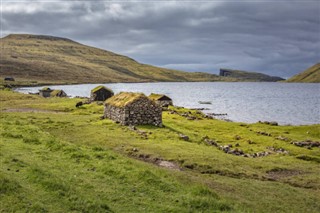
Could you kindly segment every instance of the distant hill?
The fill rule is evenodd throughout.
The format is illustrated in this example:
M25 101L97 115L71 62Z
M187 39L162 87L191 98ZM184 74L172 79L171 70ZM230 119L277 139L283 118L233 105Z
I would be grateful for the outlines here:
M108 51L84 45L68 39L50 36L19 34L12 34L0 39L1 45L0 76L2 79L6 76L10 76L22 80L53 83L96 83L119 82L143 82L166 81L232 81L232 79L218 76L213 74L197 72L193 73L167 69L139 63L131 58Z
M239 80L240 81L250 81L269 82L273 82L285 80L286 79L280 78L282 77L270 76L265 74L254 72L241 71L239 70L227 69L221 68L220 71L220 76L235 78Z
M312 83L320 83L320 63L318 63L316 64L302 72L288 79L286 82L295 82Z

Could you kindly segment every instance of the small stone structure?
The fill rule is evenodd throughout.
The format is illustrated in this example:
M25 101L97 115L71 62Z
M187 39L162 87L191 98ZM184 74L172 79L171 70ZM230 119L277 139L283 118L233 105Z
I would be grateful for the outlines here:
M43 89L39 90L39 95L43 97L67 97L67 94L62 90L53 90L48 87L44 87Z
M48 87L44 87L43 89L39 90L39 95L43 97L50 97L50 95L53 90Z
M90 100L93 101L104 101L109 98L113 96L114 94L112 90L101 85L102 86L97 86L97 87L91 90Z
M226 76L224 77L229 76L232 74L229 70L220 69L220 71L219 75L222 76Z
M150 93L149 98L153 100L162 107L168 107L170 105L172 106L173 104L172 99L169 97L165 95L161 94Z
M67 97L67 94L62 90L54 90L50 93L50 97Z
M122 92L108 99L105 103L104 117L109 118L124 125L141 125L148 124L158 126L162 126L162 111L161 107L142 93L138 93Z
M6 77L5 76L4 81L14 81L16 80L12 77Z

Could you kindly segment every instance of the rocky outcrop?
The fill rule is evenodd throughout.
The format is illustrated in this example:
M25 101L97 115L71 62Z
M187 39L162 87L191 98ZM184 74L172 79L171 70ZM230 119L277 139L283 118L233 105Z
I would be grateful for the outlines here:
M238 156L255 158L260 157L264 157L274 153L281 154L288 154L290 153L286 150L282 148L268 147L266 148L270 151L264 151L253 153L246 153L242 150L237 147L241 146L237 143L235 146L238 148L233 149L233 145L230 144L226 145L218 145L220 144L216 141L212 139L209 139L208 135L202 138L202 139L207 145L216 147L217 148L227 154L230 154ZM235 136L235 138L239 138L241 136Z
M296 145L296 146L309 148L314 147L320 147L320 143L319 141L315 141L307 140L306 141L302 141L298 142L299 141L292 142L292 144Z

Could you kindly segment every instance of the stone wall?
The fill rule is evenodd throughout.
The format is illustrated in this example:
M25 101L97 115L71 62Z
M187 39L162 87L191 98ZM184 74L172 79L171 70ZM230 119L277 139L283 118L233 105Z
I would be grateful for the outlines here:
M45 97L50 97L50 92L51 94L52 90L47 90L49 91L44 90L40 90L39 93L40 96Z
M107 118L108 118L117 122L119 122L123 125L127 125L126 124L125 120L126 121L128 117L128 111L123 108L118 107L107 104L106 103L104 110L104 117Z
M124 125L139 125L148 124L158 126L162 126L162 109L159 105L147 98L141 98L123 107L118 107L110 104L106 104L105 107L104 117L109 118Z

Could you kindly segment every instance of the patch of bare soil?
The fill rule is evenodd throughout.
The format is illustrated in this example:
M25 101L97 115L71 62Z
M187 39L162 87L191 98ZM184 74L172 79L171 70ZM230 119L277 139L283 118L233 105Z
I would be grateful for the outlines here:
M163 167L174 170L180 170L180 167L176 164L172 162L163 160L158 160L156 163L158 166Z
M137 148L133 148L133 150L128 153L130 157L132 157L136 159L141 160L145 162L151 163L161 167L167 168L168 169L181 171L181 169L178 164L174 162L168 161L158 158L153 158L148 154L137 154L138 150Z
M273 180L278 180L284 178L293 176L297 175L302 174L302 172L298 170L281 169L275 168L277 169L274 169L267 171L267 177Z
M40 113L65 113L63 112L62 112L51 110L36 109L30 108L10 108L8 109L2 110L2 112L25 112Z

